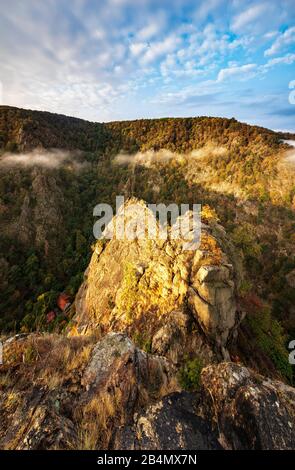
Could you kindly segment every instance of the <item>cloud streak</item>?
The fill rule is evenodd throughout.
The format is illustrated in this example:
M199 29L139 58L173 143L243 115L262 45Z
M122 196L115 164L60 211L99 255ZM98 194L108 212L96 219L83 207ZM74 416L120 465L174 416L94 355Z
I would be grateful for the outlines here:
M244 64L246 65L229 67L224 69L221 69L218 75L217 80L219 82L223 81L231 77L236 78L238 77L243 80L247 80L255 76L257 69L257 65L255 64Z
M286 48L295 44L295 26L289 28L283 33L279 35L273 43L270 48L269 48L264 52L265 56L271 56L276 54L280 52Z
M269 7L269 3L262 3L254 5L251 6L247 9L237 15L233 18L232 27L233 31L239 32L241 29L253 23L253 21L259 19L266 12Z

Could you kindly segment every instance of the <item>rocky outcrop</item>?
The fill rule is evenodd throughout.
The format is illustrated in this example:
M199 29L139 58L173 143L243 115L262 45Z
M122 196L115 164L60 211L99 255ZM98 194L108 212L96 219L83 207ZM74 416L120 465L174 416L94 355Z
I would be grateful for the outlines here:
M56 176L49 174L46 170L37 167L32 169L29 176L30 180L30 187L22 190L23 196L19 214L9 221L5 222L5 232L7 236L20 242L23 247L33 246L41 252L43 252L48 261L51 257L55 259L61 251L62 243L65 231L64 224L64 196Z
M84 448L90 446L89 442L91 438L91 448L108 448L113 446L113 439L117 428L122 425L131 425L134 414L151 402L179 389L174 368L165 358L150 355L138 349L125 334L111 333L95 343L95 337L90 341L91 351L89 358L85 351L85 346L77 350L76 338L64 339L64 348L60 349L60 338L34 335L16 336L5 342L4 349L4 366L0 366L0 385L1 389L0 408L0 419L2 424L0 432L0 449L41 449ZM55 355L57 353L63 365L58 375L50 369L54 367ZM74 346L76 352L74 363L70 351ZM47 351L48 346L58 349L58 353ZM34 387L30 383L30 374L34 375ZM13 381L10 375L13 371Z
M24 397L24 401L20 407L9 417L9 425L6 421L5 428L1 434L4 435L0 441L0 448L10 450L52 450L70 448L78 442L78 438L77 431L73 422L66 417L59 414L56 406L46 399L46 394L41 390L33 389L32 393ZM1 402L9 402L11 396L3 395Z
M189 449L294 449L295 403L295 389L280 382L269 380L238 364L228 363L213 364L203 369L200 381L200 388L194 393L182 390L178 382L178 369L164 357L148 354L141 350L123 333L109 333L100 339L86 336L67 338L56 335L19 335L4 343L4 365L0 366L0 421L0 449L121 449L162 450Z
M257 449L275 449L286 450L295 448L294 430L295 424L295 389L280 382L267 379L240 365L232 363L223 363L216 365L211 365L202 370L200 391L195 394L184 392L169 395L147 408L143 414L136 415L133 427L125 427L118 432L117 441L118 448L157 449L214 449L223 448L228 450Z
M61 189L58 185L56 180L53 176L47 175L41 170L35 168L33 176L32 185L33 196L35 199L34 215L35 239L35 243L38 248L43 247L45 251L45 255L50 255L49 249L53 252L57 251L59 247L59 244L64 232L63 219L63 210L62 206L63 196Z
M124 392L128 395L126 387L129 381L134 384L135 382L147 388L152 383L153 392L155 392L162 387L169 389L173 370L165 358L150 355L138 349L126 335L119 333L109 333L94 347L91 359L84 372L81 383L86 388L87 392L95 393L103 387L110 389L110 384L113 380L113 376L122 375L122 381L120 385L124 389L124 382L126 382ZM126 379L129 374L134 375L133 380Z
M142 414L135 416L135 423L133 427L124 427L117 432L116 441L116 448L123 449L158 450L156 449L169 450L190 450L219 449L221 447L217 439L217 434L211 431L211 428L205 420L196 414L196 395L186 392L179 392L167 396L154 404L148 407L146 411Z
M218 266L214 265L209 265L201 266L194 277L192 285L189 290L189 303L193 312L206 335L222 347L226 344L229 335L234 328L237 321L237 307L235 297L235 287L232 274L232 265L223 264Z
M202 371L201 378L201 396L200 401L204 416L212 423L212 428L218 431L221 444L228 449L295 449L295 389L277 381L272 381L255 373L244 367L231 363L222 363L218 365L209 366Z
M173 366L164 358L147 354L137 348L126 335L118 333L109 333L94 347L91 359L85 370L80 383L84 389L80 396L80 407L85 410L85 431L88 429L88 409L91 413L94 402L99 411L96 423L97 428L102 430L99 437L101 447L114 447L113 439L118 426L129 425L133 422L134 413L152 401L170 392L178 389ZM103 431L108 428L108 432Z
M186 354L193 350L195 354L202 353L207 360L212 356L212 351L227 358L226 346L241 319L241 314L237 309L236 292L240 274L232 247L222 227L216 223L202 223L200 243L189 244L187 240L193 240L193 231L188 227L185 240L181 238L174 238L174 226L169 229L167 239L140 237L144 231L142 209L147 217L151 217L151 212L142 201L132 199L124 205L125 214L119 213L112 221L115 227L125 216L125 225L129 223L139 231L135 240L123 240L115 238L97 242L83 283L76 298L76 315L74 319L76 327L81 334L98 329L105 331L126 331L130 336L140 335L143 342L149 340L153 351L167 356L177 362L186 346ZM155 221L156 230L161 230Z

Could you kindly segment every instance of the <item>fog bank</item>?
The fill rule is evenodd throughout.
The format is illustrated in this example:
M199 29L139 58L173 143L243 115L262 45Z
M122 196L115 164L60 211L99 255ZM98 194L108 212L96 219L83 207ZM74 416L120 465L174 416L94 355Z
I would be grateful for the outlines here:
M225 147L220 146L216 146L210 143L203 147L199 149L194 150L187 154L182 154L165 149L161 149L157 151L152 150L148 150L144 152L137 152L136 154L132 154L120 153L114 158L113 163L120 165L128 165L128 164L148 167L156 163L167 163L172 160L177 161L183 161L197 159L201 159L205 158L209 156L222 156L226 154L227 150Z
M78 152L72 152L60 150L44 150L46 149L39 150L38 149L27 153L5 153L0 158L0 167L24 167L22 168L40 167L50 169L56 169L62 166L68 165L77 172L90 164L87 162L78 162L77 157L81 154Z

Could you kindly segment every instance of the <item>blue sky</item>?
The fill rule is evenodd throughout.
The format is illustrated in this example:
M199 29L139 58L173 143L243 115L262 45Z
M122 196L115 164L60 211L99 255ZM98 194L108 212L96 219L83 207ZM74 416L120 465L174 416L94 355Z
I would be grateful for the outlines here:
M0 0L0 78L2 89L2 104L62 113L96 121L104 121L148 117L209 115L230 117L276 129L295 131L295 104L289 103L289 83L295 80L295 0L263 0L259 1L233 0L42 0Z

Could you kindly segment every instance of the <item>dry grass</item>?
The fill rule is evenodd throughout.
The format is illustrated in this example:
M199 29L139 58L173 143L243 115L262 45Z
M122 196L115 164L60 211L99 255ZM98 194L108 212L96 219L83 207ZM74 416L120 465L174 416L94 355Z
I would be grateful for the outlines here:
M172 393L182 390L181 389L180 385L179 387L178 379L175 377L171 377L169 381L170 382L164 382L161 386L159 390L158 394L160 398L164 397L169 394Z
M36 349L35 344L34 337L30 337L29 339L20 339L12 342L7 345L4 345L3 358L3 363L6 365L15 365L19 363L30 362L37 358Z
M32 334L27 339L12 342L4 348L4 364L18 366L19 371L24 381L38 382L52 390L60 387L65 379L75 375L74 372L78 370L80 374L88 363L95 340L93 337L87 336L73 337L69 338L52 334L37 335Z
M88 450L96 450L102 442L108 442L111 436L111 428L109 425L109 420L116 415L116 400L114 396L107 393L102 393L97 396L93 397L91 401L87 403L84 407L80 407L76 412L76 419L79 430L78 432L79 440L79 449Z
M67 364L67 369L70 371L77 369L79 369L89 362L90 356L93 348L92 344L88 344L83 347L79 350L73 353L69 359L68 363Z
M4 372L0 374L0 389L2 389L7 387L11 385L11 378L9 370L8 372Z
M11 412L13 412L21 402L21 399L20 394L13 390L9 392L10 393L6 396L5 407Z
M48 388L48 389L52 391L58 389L62 384L64 379L62 375L58 372L54 373L50 373L46 372L41 378L41 380Z
M88 363L93 346L92 340L88 337L71 338L61 337L56 338L50 338L52 344L46 344L49 338L45 338L43 342L40 343L40 349L42 349L42 355L44 367L43 371L39 377L51 390L55 389L62 385L63 381L70 376L74 377L74 371L78 370L80 374L84 368ZM45 351L48 347L48 352Z

